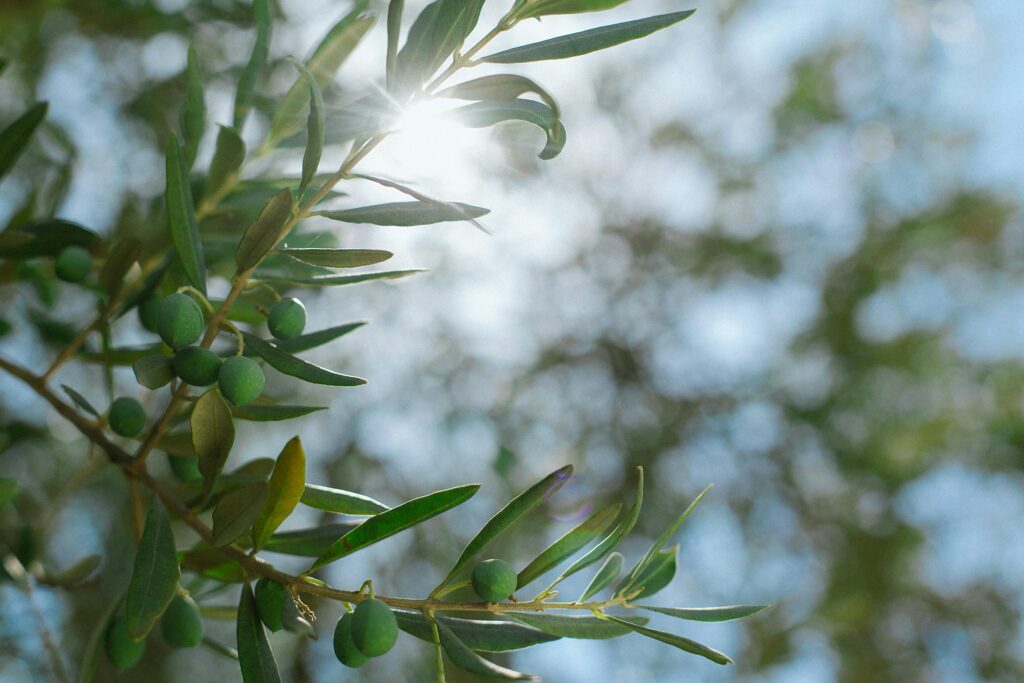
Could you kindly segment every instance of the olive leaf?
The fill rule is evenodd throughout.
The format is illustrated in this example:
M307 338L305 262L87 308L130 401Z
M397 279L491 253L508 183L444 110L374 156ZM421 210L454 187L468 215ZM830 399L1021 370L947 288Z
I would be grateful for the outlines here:
M89 578L102 562L102 557L97 554L89 554L62 571L53 573L47 572L39 581L47 585L68 588L73 587Z
M260 277L261 281L266 283L310 287L342 286L374 281L399 279L424 272L424 269L406 269L404 270L381 271L351 275L331 275L306 278L296 277ZM366 382L361 380L360 384Z
M262 622L258 615L254 596L251 588L247 582L243 584L237 616L236 633L238 657L243 683L280 683L281 679L273 653Z
M580 603L585 601L603 589L616 579L621 573L624 561L623 554L616 552L612 552L606 559L587 586L579 599Z
M687 10L649 17L587 30L550 39L514 48L482 57L478 61L486 63L517 63L570 58L579 56L641 38L680 22L694 14L695 10Z
M616 596L630 595L639 590L630 600L634 600L652 596L667 586L675 576L677 565L678 544L670 548L659 552L651 563L632 580L624 584L615 591Z
M560 639L558 637L514 621L469 619L435 615L434 619L448 628L471 650L479 652L506 652L525 648ZM393 611L397 619L399 628L419 639L428 642L433 642L431 625L421 612L397 609Z
M248 404L243 406L232 406L232 415L237 419L260 422L268 422L289 420L327 409L327 406L307 406L272 404Z
M166 161L166 204L172 242L181 265L192 287L205 294L206 290L206 271L202 248L195 216L192 195L181 153L181 148L176 136L172 133L169 138L165 149Z
M96 418L100 417L99 413L84 396L74 389L67 385L62 384L61 388L77 407Z
M388 5L387 20L387 41L385 66L386 70L386 87L389 92L395 90L397 56L404 5L404 0L390 0Z
M489 213L489 209L461 203L430 203L421 201L391 203L339 210L319 211L317 215L333 220L359 224L370 224L384 226L418 226L453 221L460 221L479 217Z
M246 156L246 146L240 135L235 129L221 125L218 132L213 159L211 161L204 191L204 201L213 198L218 198L229 188L237 183L240 169Z
M13 167L19 157L26 147L35 130L45 117L48 109L48 103L42 102L34 105L0 132L0 180Z
M357 515L373 515L390 510L388 506L364 495L348 491L310 484L305 484L300 502L306 506L334 513Z
M74 222L51 218L17 226L0 232L0 257L9 258L24 258L56 255L67 246L78 246L91 250L101 241L97 233Z
M630 633L630 628L592 616L574 616L545 613L514 612L505 615L512 619L542 631L562 638L583 639L610 639ZM648 622L647 618L639 617L630 617L625 620L634 625L642 625Z
M461 504L473 496L479 488L479 483L446 489L413 499L391 509L369 518L357 527L340 538L316 560L310 572L377 542L434 517Z
M512 120L519 120L534 124L543 130L547 137L545 146L538 155L542 160L549 160L560 154L566 142L566 130L553 109L546 104L522 98L508 101L482 101L454 109L451 113L465 126L473 128L481 128Z
M309 89L309 114L307 120L307 141L302 163L301 179L298 194L301 197L317 172L323 151L324 143L325 111L324 102L320 87L312 73L302 63L290 58L290 62L298 69L301 75L307 82Z
M501 510L493 516L467 545L445 578L434 590L431 594L432 598L457 576L485 547L527 514L567 483L573 472L573 465L567 465L553 472L514 498Z
M522 588L577 552L606 530L618 516L622 508L622 504L616 504L595 513L550 545L523 569L518 574L517 588Z
M310 383L332 386L341 386L346 387L359 386L367 382L362 378L341 374L322 367L296 357L249 333L242 333L247 348L267 362L272 367L282 373Z
M302 248L279 249L276 253L282 254L308 264L332 268L350 268L376 264L390 259L394 253L385 250L367 249Z
M714 649L685 637L646 627L618 617L608 615L604 617L617 624L624 626L637 633L672 646L689 653L701 656L717 664L724 665L732 663L731 659L724 654Z
M284 232L294 209L294 198L290 189L284 188L272 196L255 220L247 229L238 245L235 256L236 265L239 272L245 271L255 267L263 258L284 236Z
M182 113L182 130L184 139L183 156L183 163L186 171L192 168L205 127L206 112L202 77L194 45L190 45L188 50L186 72L186 98Z
M122 605L122 596L119 595L116 599L109 601L92 627L82 656L77 683L92 683L95 677L96 671L102 658L106 634L111 620Z
M114 242L106 258L99 275L99 283L109 298L113 298L119 294L125 283L125 278L128 272L141 255L143 245L139 240L133 237L123 237Z
M242 73L237 86L234 105L233 128L238 131L242 130L245 120L253 102L255 87L265 68L269 52L269 45L271 37L272 21L268 0L253 0L253 19L257 32L256 39L249 59Z
M435 620L441 644L445 652L455 665L467 671L484 677L508 680L537 680L537 677L515 671L498 665L485 659L476 653L457 636L446 624L443 620Z
M206 500L214 491L214 486L224 466L233 444L235 435L230 408L216 389L210 389L196 400L190 419L192 448L199 458L198 466L203 476L203 496Z
M133 570L126 594L125 609L126 626L130 636L139 641L147 635L176 594L180 573L174 539L167 513L162 504L155 499L147 515L143 531L136 554Z
M424 8L410 28L405 45L396 57L396 80L400 89L411 90L419 87L442 65L447 58L460 48L477 23L484 0L436 0Z
M515 15L521 19L532 18L552 15L582 13L601 11L613 8L625 3L628 0L539 0L536 2L527 4Z
M337 539L354 529L357 524L349 523L333 523L305 529L276 533L267 540L263 547L263 551L296 556L316 558L323 554Z
M259 481L226 494L218 501L213 512L213 532L212 545L219 546L230 544L242 536L261 512L269 494L267 482Z
M699 608L675 608L644 605L635 605L640 608L678 618L687 620L703 622L718 622L739 619L757 614L771 607L771 605L739 605Z
M554 120L560 119L560 110L556 100L549 92L534 81L524 76L513 74L496 74L478 78L452 86L436 93L437 97L468 100L487 100L510 101L517 99L520 95L531 92L537 94L552 111Z
M302 496L305 482L306 463L305 454L300 438L296 436L289 440L279 455L269 481L267 499L261 511L252 524L253 546L258 551L267 539L292 512Z

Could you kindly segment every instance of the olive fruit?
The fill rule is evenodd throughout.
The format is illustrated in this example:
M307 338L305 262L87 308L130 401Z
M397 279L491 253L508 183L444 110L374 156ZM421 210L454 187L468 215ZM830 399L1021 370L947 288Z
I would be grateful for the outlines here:
M237 406L248 404L261 395L265 382L264 373L256 361L243 356L234 356L225 360L221 365L218 376L219 386L222 394L232 403Z
M207 386L217 381L222 362L219 356L209 349L193 346L188 346L177 351L173 360L173 368L177 376L186 383L195 386Z
M131 365L137 381L140 385L152 390L165 386L173 380L175 375L171 356L152 355L138 359Z
M281 299L271 307L267 324L271 335L278 339L292 339L301 335L306 323L307 317L306 309L303 303L297 299L289 297Z
M156 333L158 329L159 312L161 305L161 299L155 296L149 296L140 303L137 308L137 312L140 324L148 331Z
M360 603L353 612L352 631L353 641L360 652L367 656L372 657L383 655L391 649L397 640L398 630L397 619L389 606L380 600L374 599L367 599Z
M370 659L358 649L353 638L353 626L354 616L352 612L346 612L338 622L334 633L333 644L336 657L344 665L353 668L358 668L365 664Z
M197 646L202 640L204 629L198 606L191 597L179 594L172 599L161 618L161 635L168 644L176 648L188 648Z
M471 576L472 587L480 598L486 602L498 602L506 598L516 590L518 579L516 570L507 562L497 559L490 559L479 563L474 569Z
M92 258L88 250L79 246L69 246L62 249L58 254L55 261L55 272L58 278L66 282L75 283L82 282L87 277L92 266Z
M123 607L121 608L110 621L105 636L105 647L108 658L116 669L123 671L132 667L141 659L145 649L145 640L135 642L128 634Z
M111 403L108 413L108 422L111 428L116 434L126 437L133 437L139 434L145 425L146 417L144 409L138 401L130 397L119 397Z
M167 345L175 349L180 349L197 341L202 333L204 322L203 313L198 303L191 297L182 293L174 293L162 299L159 305L157 321L157 330L160 336Z
M258 613L265 626L274 633L283 629L281 617L282 610L286 597L286 588L281 584L266 578L261 578L255 585L255 599Z
M194 456L190 457L167 455L169 466L173 474L179 481L186 482L193 482L202 480L202 475L198 467L198 457Z

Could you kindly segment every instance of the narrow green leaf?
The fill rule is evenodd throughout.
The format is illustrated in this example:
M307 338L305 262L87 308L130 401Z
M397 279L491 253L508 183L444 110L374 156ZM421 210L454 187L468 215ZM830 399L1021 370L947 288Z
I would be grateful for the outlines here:
M560 538L543 551L518 574L518 588L522 588L537 578L567 559L589 543L608 528L618 516L623 505L616 504L595 513Z
M256 84L264 71L268 58L271 35L272 20L268 0L253 0L253 20L256 27L257 33L252 52L239 80L235 96L233 126L234 130L241 131L253 101Z
M335 74L376 20L365 13L368 3L364 0L359 0L354 8L330 29L305 64L322 90L334 79ZM301 129L302 125L301 113L305 107L310 96L308 86L300 76L287 92L272 116L270 130L266 146L272 147Z
M100 417L99 413L83 395L67 385L62 384L61 388L77 407L96 418Z
M213 511L213 536L212 545L223 546L234 542L246 532L260 513L268 497L269 489L266 482L260 481L229 493L219 500Z
M366 380L357 377L340 374L296 357L248 333L243 333L246 347L255 353L278 371L310 383L332 386L352 387L365 384Z
M635 579L647 569L655 560L660 552L671 539L698 504L714 485L710 485L704 488L677 519L655 539L645 554L632 569L616 591L616 595L622 595L625 588L631 588L636 585Z
M125 607L126 623L129 634L136 640L140 640L148 634L176 593L180 574L172 530L166 511L159 501L155 499L147 515L143 532L135 558L132 576L127 590Z
M238 182L240 169L244 161L246 153L246 147L244 141L235 129L221 125L218 132L213 159L210 164L209 171L204 190L204 201L221 197L227 190Z
M504 615L549 634L564 638L583 639L609 639L628 634L631 629L593 616L572 616L547 613L537 613L515 612ZM628 617L630 624L641 625L646 624L648 619L639 617Z
M238 611L236 627L237 650L243 683L280 683L281 679L273 653L263 625L258 615L255 600L251 587L247 582L243 584Z
M592 579L579 599L582 603L599 592L616 579L621 573L624 561L623 554L616 552L612 552L606 559Z
M638 479L636 495L633 505L624 520L618 525L600 542L583 556L575 562L556 579L552 586L556 585L566 578L589 566L603 559L614 550L622 539L631 532L637 521L642 504L644 479L643 469L638 467Z
M322 155L324 143L325 111L323 98L320 87L312 73L300 62L290 58L291 63L299 70L301 75L307 82L309 89L309 112L307 120L307 141L302 164L302 172L298 195L301 197L305 190L316 175Z
M630 600L634 600L652 596L667 586L675 576L677 569L678 544L658 553L653 561L634 579L616 590L615 596L629 595L639 590Z
M340 210L322 211L316 214L329 219L351 223L387 226L417 226L478 218L489 213L489 209L461 203L433 204L421 201L398 202Z
M292 512L301 498L305 484L306 462L304 450L300 438L296 436L289 440L279 455L269 481L268 497L260 513L252 523L253 545L257 550L261 548L268 538Z
M118 366L124 366L131 365L142 359L161 353L165 349L161 343L155 343L142 346L128 347L111 347L108 352L104 353L88 350L84 350L79 353L79 357L88 362L108 363Z
M369 518L350 532L340 538L325 552L319 557L310 570L312 571L434 517L461 504L474 495L479 488L477 484L456 487L435 492L409 501L387 511Z
M640 608L678 618L687 620L705 622L719 622L745 618L759 613L771 607L771 605L737 605L716 607L694 608L677 608L642 605L636 605Z
M166 206L172 241L180 263L191 286L206 294L206 271L187 171L183 163L180 146L176 136L172 133L168 140L166 148Z
M272 284L283 284L304 287L342 286L374 281L399 279L424 272L424 269L408 269L404 270L382 271L349 275L335 275L306 278L274 277L261 277L260 281Z
M60 572L46 574L40 581L47 585L68 588L74 587L89 578L102 562L102 557L97 554L89 554Z
M278 349L290 353L297 353L321 346L350 333L366 324L366 321L354 321L337 326L302 335L291 340L274 340L274 344Z
M124 286L126 275L139 258L142 252L142 243L134 237L123 237L114 242L106 258L99 275L99 284L111 300L118 295Z
M513 499L501 510L492 517L468 544L446 577L431 594L434 595L449 583L472 562L475 557L492 541L567 483L573 472L573 466L567 465L553 472Z
M203 496L206 500L213 493L215 483L223 468L232 447L235 435L230 408L215 387L203 394L195 403L190 419L192 447L199 459L199 469L203 476Z
M485 659L477 654L457 636L453 632L440 618L436 623L442 647L452 662L457 666L471 673L488 678L508 680L538 680L537 677L507 669Z
M45 101L34 105L0 132L0 180L13 167L19 157L26 147L34 131L46 116L48 105Z
M628 0L540 0L524 7L516 16L521 19L533 18L553 15L570 14L601 11L613 8L625 3Z
M398 47L404 7L404 0L390 0L388 5L387 22L386 74L386 87L389 92L394 91L396 84L396 68Z
M557 117L555 111L545 104L527 99L515 99L508 101L481 101L455 109L451 113L456 116L463 125L474 128L482 128L512 120L520 120L536 125L544 131L547 137L545 146L538 155L542 160L548 160L557 156L562 150L566 142L566 132L564 126Z
M263 547L263 551L303 557L318 557L328 550L340 537L354 529L356 525L351 523L332 523L310 528L276 533L267 540Z
M245 271L255 267L262 259L284 236L285 229L293 212L294 200L291 190L286 188L274 194L251 225L246 230L238 246L235 257L237 267L239 272Z
M513 621L467 619L435 615L435 619L446 626L471 650L479 652L508 652L560 639L558 637ZM394 611L400 629L421 640L432 643L433 639L431 625L421 612L397 609Z
M689 653L701 656L717 664L724 665L731 664L732 660L724 654L707 646L684 637L650 628L629 622L621 618L609 615L604 617L635 632L658 641L672 646Z
M103 653L106 634L109 624L115 613L123 605L122 596L119 595L116 599L109 601L96 622L92 625L87 643L83 653L77 683L92 683Z
M44 256L55 256L67 246L80 246L91 250L101 241L98 234L76 223L60 219L44 219L0 232L0 257L11 258L24 258Z
M186 72L186 98L182 113L182 129L184 138L183 157L183 162L186 172L192 168L205 127L206 115L203 80L195 50L194 45L190 45L188 52Z
M306 406L271 404L250 404L243 406L232 406L232 413L235 418L248 421L267 422L290 420L323 410L327 410L327 406Z
M396 63L397 81L402 90L412 90L424 84L453 53L458 50L477 24L484 0L437 0L424 8L410 28L405 46L397 55Z
M280 249L276 252L286 255L308 264L332 268L351 268L371 265L385 261L392 257L393 253L385 250L361 249L297 248L299 249Z
M520 63L547 60L572 58L641 38L682 21L692 15L696 10L685 10L611 25L562 36L507 50L483 57L478 61L493 63Z
M548 91L534 81L524 76L513 74L496 74L478 78L452 86L435 94L439 97L468 100L488 100L513 101L523 94L531 92L537 94L552 111L556 120L560 118L560 110L556 100Z
M364 495L348 491L310 484L306 484L301 499L301 503L313 508L335 513L357 515L374 515L391 509L386 505Z

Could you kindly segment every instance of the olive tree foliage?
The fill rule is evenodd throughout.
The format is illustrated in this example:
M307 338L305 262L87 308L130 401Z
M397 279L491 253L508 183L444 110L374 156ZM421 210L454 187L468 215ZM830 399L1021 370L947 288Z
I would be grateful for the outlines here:
M435 0L412 21L400 50L404 2L391 0L386 19L385 83L381 89L329 114L323 97L347 57L376 21L363 0L329 30L306 61L292 60L296 82L273 106L265 138L259 148L248 150L241 133L260 94L272 36L272 12L267 0L254 0L254 46L237 80L232 119L211 127L204 99L204 69L194 50L189 51L179 125L166 136L164 210L142 226L122 227L106 237L72 221L35 215L29 203L0 234L3 284L59 294L61 287L79 287L95 300L97 315L77 330L40 318L0 323L34 325L41 334L66 338L47 368L32 369L0 356L0 368L27 385L122 472L130 487L137 542L130 579L122 596L97 618L77 676L92 681L105 658L122 671L139 663L148 638L161 637L173 648L203 647L236 660L246 683L281 680L266 631L289 631L297 638L317 636L316 602L335 600L349 608L332 631L339 662L354 668L388 652L401 631L434 646L438 681L450 665L493 679L532 679L483 657L565 638L606 639L636 633L723 665L728 656L696 641L647 626L646 612L702 622L741 619L766 609L761 605L686 608L659 605L650 600L675 577L675 534L707 489L630 565L616 549L636 526L644 497L642 469L633 499L597 511L526 563L486 557L498 538L565 485L574 469L567 464L521 492L485 522L428 596L386 596L369 578L359 587L335 588L317 576L323 568L467 502L480 487L472 484L434 491L392 507L363 494L308 482L301 435L286 441L277 457L232 465L235 421L277 422L299 419L322 407L283 404L264 392L266 369L301 382L352 389L366 381L304 360L302 353L354 332L361 322L307 332L302 290L408 277L418 270L364 269L392 258L386 250L339 248L332 234L310 231L304 220L317 215L343 225L418 226L454 221L476 222L488 209L430 196L395 181L358 172L359 163L393 133L404 109L431 98L453 102L446 115L477 128L517 119L536 125L545 138L541 159L557 156L567 141L557 102L541 85L516 73L460 78L477 64L503 65L574 57L644 37L690 17L692 10L634 20L489 53L487 44L527 18L605 10L620 3L597 0L518 0L494 27L473 42L483 0ZM92 555L64 572L52 572L19 548L5 548L4 571L27 594L39 583L74 590L94 572L101 559ZM46 118L47 105L39 102L0 131L0 177L12 168ZM71 362L97 364L105 370L108 405L95 407L86 397L94 391L59 383L59 371ZM245 163L270 153L301 149L301 173L296 177L251 176ZM346 206L337 186L349 182L376 183L394 192L398 201L370 206ZM339 515L337 523L283 532L278 529L300 505ZM145 345L120 345L111 325L131 313L153 339ZM237 623L235 643L221 643L205 635L204 619L226 617ZM130 365L139 384L137 396L114 396L112 369ZM295 575L274 567L265 553L310 558L308 569ZM559 583L584 569L594 576L581 595L559 596ZM321 172L324 146L350 145L337 170ZM215 152L207 169L193 167L203 135L215 136ZM156 451L167 455L174 479L155 476L146 464ZM17 504L19 481L0 479L0 506ZM46 636L55 678L70 681L62 654ZM221 300L208 295L209 278L228 276L231 288ZM527 588L543 575L564 565L557 578L541 590ZM237 594L237 607L222 608L224 594Z

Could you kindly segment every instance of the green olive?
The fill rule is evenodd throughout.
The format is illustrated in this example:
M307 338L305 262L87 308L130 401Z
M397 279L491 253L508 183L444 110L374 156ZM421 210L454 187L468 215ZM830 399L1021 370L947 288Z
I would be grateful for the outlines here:
M474 569L471 576L472 586L479 597L486 602L500 602L516 591L518 579L516 570L507 562L497 559L490 559L479 563Z
M161 307L161 299L156 296L149 296L140 303L137 308L137 313L140 324L148 331L156 333L158 329L159 312Z
M55 259L55 272L58 278L64 281L72 283L79 283L86 279L92 267L92 258L88 250L79 246L68 246L61 250Z
M138 359L133 363L132 368L137 381L141 385L152 390L165 386L173 380L175 375L171 356L152 355Z
M108 658L116 669L123 671L135 666L143 655L145 648L145 641L133 641L127 631L123 607L115 615L108 626L105 638L105 647Z
M178 594L174 597L161 618L161 635L168 644L176 648L189 648L197 646L202 640L204 629L198 606L191 597Z
M173 366L176 375L185 383L195 386L207 386L216 382L222 363L220 357L208 349L194 346L188 346L177 351L174 357Z
M204 322L202 310L197 302L191 297L182 293L176 293L162 299L159 305L157 321L157 331L165 343L174 349L180 349L197 341L202 333Z
M354 643L360 652L369 657L381 656L390 650L396 642L398 633L397 619L389 606L380 600L374 599L367 599L360 603L353 612L352 634Z
M219 369L218 380L221 393L232 403L237 406L248 404L260 396L263 390L265 382L264 373L256 361L243 356L234 356L225 360Z
M289 297L280 300L271 307L267 324L271 335L278 339L292 339L302 334L307 318L306 307L297 299Z
M131 438L139 434L145 426L146 417L145 412L141 404L133 398L127 397L119 397L112 402L108 412L108 422L112 430L118 435Z
M370 659L359 650L355 644L352 633L354 616L352 612L346 612L339 621L335 629L333 641L335 655L340 662L346 666L353 668L358 668L365 664Z
M202 480L202 475L198 467L198 456L185 457L172 455L168 455L167 457L170 468L173 474L179 481L186 482L195 482Z

